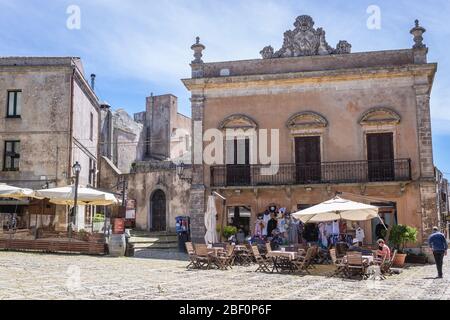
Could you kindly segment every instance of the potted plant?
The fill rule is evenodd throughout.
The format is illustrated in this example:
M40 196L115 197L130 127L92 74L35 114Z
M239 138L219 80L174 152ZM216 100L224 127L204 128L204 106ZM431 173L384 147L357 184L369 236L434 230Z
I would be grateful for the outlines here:
M238 231L236 227L232 226L225 226L223 230L223 235L227 240L231 237L237 234Z
M397 255L395 257L393 264L398 267L404 267L405 262L407 255L405 248L408 242L416 242L418 233L417 229L415 228L404 225L397 225L392 227L389 236L389 241L397 251Z

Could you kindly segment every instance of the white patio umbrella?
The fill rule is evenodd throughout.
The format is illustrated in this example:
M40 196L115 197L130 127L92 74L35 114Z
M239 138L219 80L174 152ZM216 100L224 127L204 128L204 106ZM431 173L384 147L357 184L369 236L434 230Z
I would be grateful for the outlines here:
M20 188L1 183L0 186L0 198L8 198L17 199L34 197L35 195L34 191L30 189L24 188Z
M205 242L206 244L215 243L219 242L217 233L216 228L216 219L217 211L215 202L215 198L214 196L210 196L208 200L207 210L205 214L205 225L206 229Z
M78 205L105 205L103 206L118 204L119 202L113 194L100 191L95 189L83 187L78 187L78 191L77 202ZM69 186L65 187L51 189L47 189L36 191L35 194L40 197L49 199L50 203L61 205L74 205L75 186Z
M313 223L328 222L337 220L360 221L366 221L378 218L382 221L379 215L378 207L361 203L355 202L338 197L335 198L312 207L293 214L294 217L305 223Z

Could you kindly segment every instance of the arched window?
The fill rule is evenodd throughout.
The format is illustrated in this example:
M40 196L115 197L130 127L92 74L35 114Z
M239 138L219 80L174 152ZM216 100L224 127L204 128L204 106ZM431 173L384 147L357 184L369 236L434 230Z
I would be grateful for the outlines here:
M396 125L401 122L401 118L399 114L393 110L388 108L382 107L377 107L379 108L374 108L364 113L360 120L360 124L364 126L370 126L391 125Z
M300 112L290 117L287 123L287 127L292 131L303 130L314 129L325 128L328 126L328 122L325 117L315 112L309 111L303 111L305 112Z
M257 129L258 125L255 120L254 120L250 117L243 114L235 114L230 116L229 116L222 121L219 125L219 129L223 130L226 129Z

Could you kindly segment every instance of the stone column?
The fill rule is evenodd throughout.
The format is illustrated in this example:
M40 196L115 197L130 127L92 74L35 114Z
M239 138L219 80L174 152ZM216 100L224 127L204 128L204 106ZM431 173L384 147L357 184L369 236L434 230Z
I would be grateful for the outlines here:
M190 193L190 201L189 206L191 221L191 234L192 242L197 243L204 243L204 237L206 233L204 222L204 216L206 209L206 188L204 184L204 168L202 155L203 149L203 130L204 108L205 98L203 95L193 94L191 99L192 109L192 130L193 134L192 171L192 183Z
M426 84L415 85L416 94L418 139L420 176L419 179L420 200L422 215L422 241L426 242L432 231L433 226L437 226L439 221L438 217L437 194L433 156L431 124L430 105L430 86Z

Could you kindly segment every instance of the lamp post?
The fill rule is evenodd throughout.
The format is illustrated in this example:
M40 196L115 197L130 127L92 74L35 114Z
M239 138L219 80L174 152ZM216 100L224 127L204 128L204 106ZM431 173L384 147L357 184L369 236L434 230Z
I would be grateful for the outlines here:
M77 161L73 166L72 168L72 172L75 177L75 188L74 201L74 205L71 218L70 220L69 231L69 237L71 240L72 236L72 228L74 217L76 217L77 211L78 193L79 175L81 171L81 166Z

